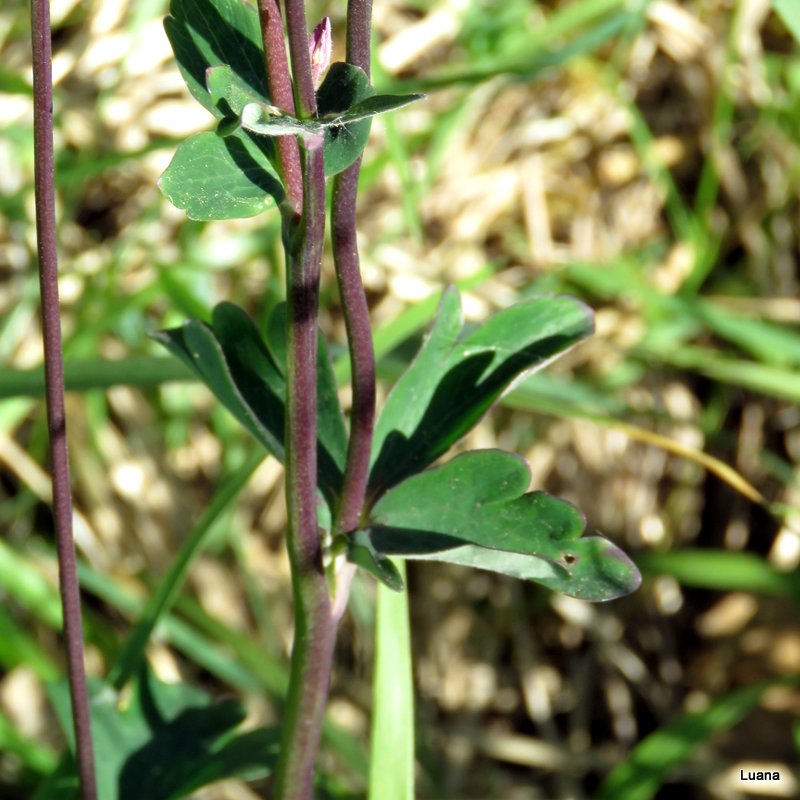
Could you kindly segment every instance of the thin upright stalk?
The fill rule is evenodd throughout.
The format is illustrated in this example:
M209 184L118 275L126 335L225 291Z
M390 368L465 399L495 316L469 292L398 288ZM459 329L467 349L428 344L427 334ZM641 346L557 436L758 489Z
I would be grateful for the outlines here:
M344 533L358 528L367 489L375 415L375 362L368 305L361 277L357 241L356 210L361 157L355 163L334 179L332 196L331 225L334 261L345 320L352 371L352 403L350 419L350 436L342 495L335 523L336 533ZM347 14L346 59L370 76L370 40L372 0L349 0ZM337 576L334 614L338 622L344 612L354 569L353 565L343 564Z
M282 20L278 0L259 0L258 6L264 49L268 89L271 102L289 115L295 116L295 107L291 77L289 73ZM281 172L288 198L298 215L302 212L302 176L298 143L291 135L273 138L277 148Z
M317 112L316 97L308 48L308 31L304 4L303 0L284 0L289 51L292 71L295 105L299 115L305 117L315 116Z
M336 632L327 581L322 560L322 545L317 524L316 502L317 476L317 382L318 295L325 226L325 185L323 148L309 150L301 145L302 173L302 216L284 215L284 243L287 259L287 345L285 450L286 454L287 544L291 568L295 609L295 623L290 682L284 714L280 758L276 773L275 796L278 800L310 800L333 659ZM317 112L308 46L308 37L303 0L286 0L284 4L292 69L295 107L302 116L312 116Z
M360 68L370 77L372 0L349 0L347 12L346 47L346 58L348 62Z
M331 227L334 261L346 326L352 371L352 405L350 417L350 436L343 488L336 524L337 533L345 533L358 527L366 492L375 414L375 364L368 305L361 278L356 231L356 209L360 161L360 157L353 165L335 178L332 196Z
M97 800L88 694L83 656L83 639L79 587L72 527L72 504L67 443L59 301L55 205L50 15L48 0L32 0L32 27L36 220L45 368L46 398L53 486L53 509L59 568L59 580L67 655L67 664L80 786L83 800Z
M316 386L318 289L324 230L325 203L323 154L320 148L311 152L303 149L304 211L298 228L285 233L287 252L287 342L286 489L288 520L287 543L291 567L295 608L295 625L290 684L284 714L280 761L277 770L275 796L281 800L305 800L312 797L314 771L330 677L336 633L331 612L331 602L322 560L322 545L317 525L316 502L317 470L316 445Z

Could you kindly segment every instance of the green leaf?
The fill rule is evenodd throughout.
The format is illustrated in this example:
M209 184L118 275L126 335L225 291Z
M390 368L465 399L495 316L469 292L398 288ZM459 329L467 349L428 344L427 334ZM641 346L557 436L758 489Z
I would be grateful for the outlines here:
M358 103L374 95L374 91L365 73L357 67L343 62L333 63L317 92L318 113L322 118L331 115L340 115ZM363 151L369 137L371 123L369 118L352 124L331 126L325 129L324 162L326 176L331 177L341 172L354 163Z
M314 149L322 145L324 141L324 125L317 119L299 120L289 115L283 114L276 107L263 105L262 103L250 102L242 109L240 121L242 127L251 132L265 136L298 136L304 139L308 148Z
M216 117L225 116L216 106L206 87L206 71L211 67L228 64L233 72L257 97L268 98L265 73L263 47L258 17L255 7L240 0L172 0L164 26L182 74L192 95Z
M391 559L376 550L369 535L364 531L358 530L346 536L347 559L352 563L365 569L387 587L396 592L401 592L404 588L404 583L396 567Z
M317 94L319 117L311 119L299 119L282 112L263 98L256 98L249 89L229 68L219 67L208 71L208 87L216 109L228 118L232 114L239 114L241 126L247 130L263 136L300 136L310 148L324 143L326 176L337 174L354 162L363 150L369 135L369 118L399 108L419 99L423 95L375 95L365 73L354 65L338 62L331 66Z
M260 340L254 348L258 354L258 362L252 366L263 388L259 404L253 409L242 394L222 347L212 327L193 319L179 328L154 333L152 337L165 346L205 383L237 420L276 458L283 461L283 446L280 432L283 421L284 386L282 377ZM253 333L246 331L252 344Z
M200 220L220 220L254 216L272 207L283 199L284 193L278 176L270 161L273 145L269 139L258 137L257 141L245 131L239 130L224 137L212 132L204 132L191 137L180 144L170 164L160 178L159 185L162 192L176 207L185 211L190 218Z
M717 732L729 729L738 723L756 706L767 689L784 681L768 681L743 688L715 700L704 711L684 713L637 744L628 757L612 770L595 796L597 800L647 800L656 796L658 790L668 777L669 771L686 760L697 747Z
M527 492L531 475L525 460L497 449L464 453L441 466L413 476L387 492L372 509L367 533L377 553L444 561L478 567L532 580L567 595L593 601L611 600L634 591L640 585L640 574L628 557L617 547L603 537L583 537L584 519L575 506L541 492Z
M334 116L332 120L324 120L324 125L335 125L352 123L367 119L373 116L393 111L425 97L425 94L406 94L404 95L375 95L358 102L339 115Z
M373 703L368 800L414 800L415 749L414 744L414 701L408 601L408 593L396 593L379 584L376 604L375 661L373 691ZM405 573L405 564L400 560L396 566L401 582Z
M163 344L198 376L227 408L273 456L283 461L285 387L284 344L278 339L273 353L265 344L258 330L243 310L230 303L222 303L214 308L211 327L198 321L189 321L181 327L154 334L154 338ZM347 447L347 437L335 387L335 380L324 343L320 336L320 351L318 355L318 455L319 485L329 502L333 501L340 488ZM282 326L273 324L270 331L282 330Z
M240 116L245 106L251 103L268 103L268 97L258 94L227 65L209 68L206 72L206 86L213 105L219 115L225 118Z
M517 377L544 364L590 334L593 329L592 312L585 305L567 296L537 297L502 310L472 333L463 334L459 294L451 287L444 294L432 329L415 359L398 381L384 406L377 424L373 445L370 490L373 497L430 464L473 427L492 404Z
M165 684L156 679L145 669L135 683L132 695L124 700L108 685L93 680L91 687L91 711L98 789L100 800L177 800L202 786L229 777L262 777L269 773L276 758L279 736L278 731L264 730L237 735L232 732L245 718L245 710L237 700L213 702L205 692L183 683ZM74 741L68 690L65 682L53 688L53 702L60 724L72 745ZM42 798L65 797L60 788L38 794Z

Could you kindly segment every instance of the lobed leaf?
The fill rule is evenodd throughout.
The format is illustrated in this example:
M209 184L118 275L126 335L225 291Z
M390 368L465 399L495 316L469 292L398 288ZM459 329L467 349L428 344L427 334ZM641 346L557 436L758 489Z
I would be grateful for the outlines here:
M298 136L304 139L310 148L325 144L326 175L330 177L346 168L361 154L369 136L369 124L358 125L373 116L399 108L422 97L422 95L375 95L366 75L360 68L338 61L331 67L317 93L319 117L310 119L298 119L271 105L266 97L257 93L227 65L207 69L206 84L215 112L222 116L225 130L235 128L234 117L244 129L262 136Z
M618 547L602 537L583 537L584 520L578 508L542 492L527 492L531 476L527 463L518 456L498 450L466 452L441 466L413 476L390 490L372 508L365 533L377 554L442 561L477 567L535 581L567 595L593 601L611 600L634 591L640 585L640 575L634 564Z
M179 328L157 332L153 337L163 344L199 377L243 426L277 459L284 461L285 365L285 346L279 339L272 349L268 348L254 324L242 309L230 303L222 303L214 308L211 326L193 319ZM318 471L320 488L331 503L339 491L347 450L347 437L335 387L335 380L325 344L320 335L318 359ZM277 337L282 337L283 324L272 323L269 330ZM275 313L279 315L284 312L279 308Z
M240 116L245 106L250 103L269 103L267 96L257 92L253 89L228 65L207 68L205 77L206 87L214 108L220 117L236 117Z
M594 328L591 309L574 299L566 296L534 298L502 310L472 333L464 334L459 295L454 288L449 288L443 296L432 328L415 359L395 385L384 406L377 424L373 443L370 490L373 499L395 484L429 465L472 428L514 380L524 373L542 366L590 334Z
M303 138L308 149L314 149L322 145L324 140L324 127L317 119L299 120L289 115L282 114L278 110L260 103L252 102L244 106L241 113L240 122L242 127L254 133L265 136L297 136Z
M162 192L176 207L185 211L190 218L198 220L215 220L241 218L254 216L272 207L283 199L284 193L280 180L270 160L273 145L270 140L259 137L258 141L245 131L239 130L223 137L213 132L204 132L191 137L180 144L171 162L159 180L159 186Z
M335 62L329 69L323 82L317 92L318 114L322 117L341 114L356 104L374 95L374 91L365 73L357 67L343 62ZM332 126L325 129L324 167L326 176L331 177L343 171L358 159L365 147L369 136L371 124L369 118L361 121L345 125Z
M336 124L335 125L352 123L401 108L426 96L422 94L408 94L404 95L374 95L357 102L340 115L334 116L332 120L324 120L326 125Z
M404 582L397 568L387 556L377 551L368 532L360 530L351 533L346 536L347 559L352 563L364 569L393 591L401 592L404 588Z
M209 68L228 64L233 73L258 97L268 98L262 40L257 12L254 6L239 0L171 0L170 15L165 19L164 26L182 75L192 95L214 115L221 118L225 115L217 108L206 86L206 73Z
M245 710L237 700L213 702L205 692L183 683L169 684L160 682L144 669L124 703L113 688L98 681L92 681L91 713L96 755L98 793L101 798L168 800L186 796L202 786L230 777L263 777L270 772L278 751L279 731L264 729L237 735L234 730L245 718ZM53 703L65 735L74 740L68 689L65 682L53 688ZM52 800L71 795L65 792L71 777L62 764L56 782L52 781L37 794L38 800Z

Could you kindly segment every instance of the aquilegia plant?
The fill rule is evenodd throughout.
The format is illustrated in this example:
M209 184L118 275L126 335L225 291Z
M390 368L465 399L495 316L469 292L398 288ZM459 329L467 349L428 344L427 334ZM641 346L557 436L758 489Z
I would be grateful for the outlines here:
M523 458L498 450L471 451L432 467L473 426L518 376L551 360L593 332L592 311L571 297L536 297L501 311L475 330L464 331L459 295L453 288L443 294L433 325L415 359L396 383L376 420L374 359L366 299L360 278L355 225L359 165L373 116L402 107L421 97L378 94L369 81L371 0L348 0L345 62L330 64L331 27L326 19L309 36L303 0L258 0L258 9L240 0L172 0L165 28L189 91L216 120L216 128L183 141L160 181L161 191L192 219L217 220L280 212L286 264L286 298L262 332L241 308L225 301L214 309L210 321L191 321L156 335L286 469L287 537L295 605L295 630L288 695L285 701L275 779L275 798L310 799L336 637L355 569L364 569L391 590L403 591L402 559L424 559L481 568L532 581L577 598L602 602L636 589L640 575L628 557L605 538L584 536L584 518L574 506L541 492L529 492L530 472ZM348 337L353 397L349 420L343 415L326 343L316 321L326 216L326 180L332 180L330 215L333 255ZM176 797L218 774L210 767L225 748L198 748L191 777L180 781L165 763L161 783L147 795L131 790L127 797ZM181 720L162 685L144 677L136 701L160 708L162 727L179 726ZM152 759L164 758L158 747L147 745L124 768L140 777L153 774ZM118 689L128 675L123 667L111 681ZM237 724L229 713L220 729Z

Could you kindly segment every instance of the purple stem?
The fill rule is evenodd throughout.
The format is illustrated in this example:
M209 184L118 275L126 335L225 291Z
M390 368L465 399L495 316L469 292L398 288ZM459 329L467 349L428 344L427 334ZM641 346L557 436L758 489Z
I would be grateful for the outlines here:
M299 113L298 116L306 117L315 116L317 112L316 98L308 46L309 37L303 0L284 0L287 32L294 87L295 106Z
M316 389L318 288L324 236L325 206L323 150L310 151L303 149L304 205L303 217L297 226L289 219L285 221L288 265L287 276L287 390L286 455L288 530L287 539L295 603L295 637L292 654L291 678L284 716L280 759L276 776L275 796L281 800L311 800L314 772L328 690L336 633L331 614L331 602L322 560L322 546L317 524L316 504L317 472L316 443L317 394Z
M336 635L328 584L322 561L322 545L317 522L317 400L318 296L325 227L325 185L323 148L309 150L302 146L302 216L284 215L284 243L287 259L286 477L286 493L288 522L287 539L295 605L295 631L289 688L284 712L280 759L276 770L275 797L279 800L311 800L316 762L329 685ZM294 102L302 117L316 114L316 101L312 77L303 0L285 0L284 4L294 85Z
M372 0L348 0L346 43L346 60L350 63L361 68L370 78Z
M352 406L350 418L350 435L342 494L336 522L336 533L346 533L358 528L367 488L375 413L375 364L368 305L361 278L356 231L356 209L359 174L361 158L336 178L333 185L331 219L332 243L337 278L345 319L352 370Z
M295 116L295 106L291 78L289 73L282 20L278 0L259 0L258 5L264 48L268 89L271 102L290 115ZM299 151L296 139L290 136L280 136L273 139L276 143L281 169L282 176L289 200L298 214L302 213L302 176Z
M83 800L97 800L88 694L83 656L83 641L79 587L72 527L72 504L67 446L59 299L55 205L50 17L48 0L32 0L32 27L36 222L42 316L47 411L53 484L53 509L59 567L59 580L67 655L67 662L79 779Z
M332 198L331 223L334 260L345 319L352 370L353 397L350 421L351 429L342 495L335 526L337 534L358 529L367 488L375 414L375 364L368 305L361 278L357 241L356 214L358 184L361 162L361 158L334 179ZM347 23L347 60L370 75L370 50L371 0L349 0ZM343 570L338 582L335 614L338 619L343 613L352 572L351 568Z

